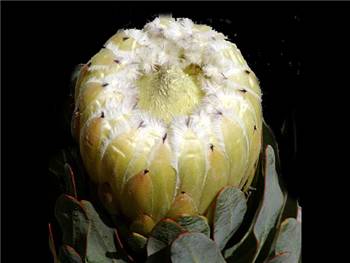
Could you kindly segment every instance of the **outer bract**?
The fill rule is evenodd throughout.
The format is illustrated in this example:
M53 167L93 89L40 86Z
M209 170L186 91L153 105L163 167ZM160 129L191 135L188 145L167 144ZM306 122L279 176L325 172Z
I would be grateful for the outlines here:
M141 30L133 29L121 30L111 37L100 51L81 69L75 89L75 97L76 107L72 124L72 131L79 143L82 159L91 179L99 185L99 194L106 208L112 213L123 214L130 222L133 230L147 235L158 221L165 217L176 217L185 215L206 214L217 193L225 186L233 186L246 191L253 180L261 146L262 121L261 94L257 78L247 64L235 44L228 41L224 35L205 25L194 24L190 19L174 19L170 17L160 17L149 23Z

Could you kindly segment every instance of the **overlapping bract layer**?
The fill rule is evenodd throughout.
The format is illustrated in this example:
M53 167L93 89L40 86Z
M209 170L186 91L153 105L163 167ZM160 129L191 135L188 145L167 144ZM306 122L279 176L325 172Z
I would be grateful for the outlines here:
M107 41L103 49L92 58L82 69L77 82L75 96L76 108L73 120L73 133L79 142L82 159L91 179L100 185L100 194L111 213L120 212L129 218L136 229L145 226L144 232L148 232L157 221L166 216L172 217L206 213L215 196L224 186L231 185L246 190L253 179L260 150L262 125L261 93L257 79L246 63L237 47L223 36L207 26L194 24L191 20L160 17L149 23L141 30L121 30Z

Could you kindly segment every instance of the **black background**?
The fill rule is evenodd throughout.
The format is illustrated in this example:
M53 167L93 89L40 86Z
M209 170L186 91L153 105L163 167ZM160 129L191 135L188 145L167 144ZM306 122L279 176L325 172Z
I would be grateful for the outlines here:
M164 2L142 3L131 2L117 3L46 3L3 3L2 10L2 127L3 145L6 149L3 161L2 189L4 214L3 224L14 223L14 227L6 227L2 230L8 235L12 235L11 229L17 230L14 245L18 244L22 232L29 228L35 221L53 222L53 206L58 190L47 177L48 160L55 152L71 143L71 138L63 117L63 107L70 90L70 80L73 69L78 63L84 63L100 49L106 40L121 28L139 28L159 14L171 14L175 17L188 17L196 22L209 24L215 29L227 35L232 42L236 43L250 66L259 78L263 94L264 118L276 134L281 150L283 175L292 194L307 208L303 188L309 180L309 170L301 168L301 157L305 156L304 148L308 141L305 136L311 124L316 123L316 119L310 118L306 110L316 103L318 97L313 97L307 108L301 106L315 94L323 93L323 87L310 77L312 69L331 66L326 60L332 55L321 53L328 49L342 49L342 36L346 35L348 25L349 5L341 5L301 3L212 3L208 2L188 3L168 3ZM297 132L297 152L293 154L293 136L282 137L280 132L282 124L286 119L290 125L294 119ZM42 253L45 248L37 247L35 253ZM30 259L30 254L15 254ZM318 79L323 78L323 73L319 73Z

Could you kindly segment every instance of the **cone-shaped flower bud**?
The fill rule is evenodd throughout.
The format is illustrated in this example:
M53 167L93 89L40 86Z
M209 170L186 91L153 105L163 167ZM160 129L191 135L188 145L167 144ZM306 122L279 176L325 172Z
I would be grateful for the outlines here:
M82 69L77 81L75 92L76 109L73 117L72 131L79 142L82 159L91 179L96 183L104 186L99 189L99 194L107 209L114 213L118 212L128 218L134 230L147 234L156 223L165 216L174 217L182 215L205 214L219 191L224 187L230 185L246 190L249 186L254 176L261 145L262 116L261 101L261 93L257 78L247 64L235 44L229 42L223 34L217 32L208 26L196 24L188 19L174 19L170 17L160 17L149 23L141 30L134 29L120 30L106 42L103 49L92 58Z

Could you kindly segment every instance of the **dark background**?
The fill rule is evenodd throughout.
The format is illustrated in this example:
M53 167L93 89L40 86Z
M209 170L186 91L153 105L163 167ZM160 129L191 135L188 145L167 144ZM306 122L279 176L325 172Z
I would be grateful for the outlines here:
M106 40L121 28L139 28L159 14L171 14L175 17L187 17L198 23L205 23L228 36L231 41L237 44L247 62L259 78L263 94L263 107L265 120L272 128L278 139L282 161L282 175L291 194L300 200L304 207L303 187L310 178L309 170L302 169L300 157L305 156L304 147L308 142L304 136L311 124L317 121L304 110L311 107L318 99L313 97L310 105L310 93L323 93L322 86L317 86L307 70L330 65L324 61L332 55L322 53L325 49L340 48L342 41L339 37L347 34L349 5L314 4L308 3L212 3L208 2L188 3L175 2L171 3L162 2L144 3L126 2L122 3L48 3L3 3L2 10L2 89L2 121L4 129L2 142L7 151L3 161L4 173L2 179L2 194L7 202L2 205L7 216L3 223L16 222L14 228L18 229L19 225L28 229L36 219L53 222L53 208L58 190L51 180L47 183L48 159L59 150L71 144L70 132L65 125L63 107L69 94L71 73L77 64L87 62L91 56L98 52ZM287 133L283 135L280 128L286 120ZM6 227L3 231L11 236L11 229ZM330 47L324 42L327 40L335 46ZM301 107L305 101L309 102L308 107ZM19 212L23 217L14 216ZM319 79L324 76L320 72Z

